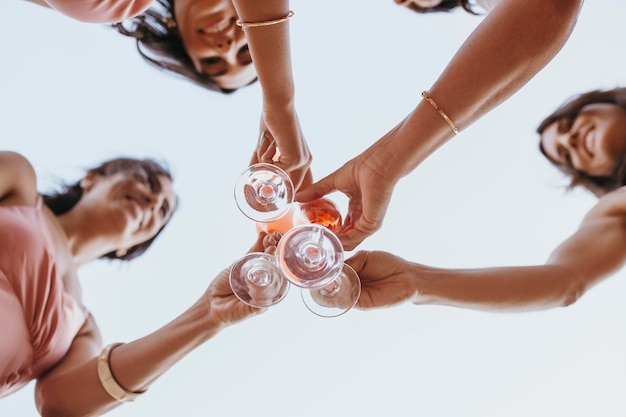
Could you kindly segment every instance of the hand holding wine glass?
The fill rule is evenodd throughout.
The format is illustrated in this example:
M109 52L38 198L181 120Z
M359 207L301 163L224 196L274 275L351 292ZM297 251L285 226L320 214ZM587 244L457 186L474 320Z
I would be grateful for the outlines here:
M258 314L264 311L241 302L234 294L229 282L229 277L231 269L227 268L221 272L212 282L206 292L206 297L209 303L209 318L218 328L241 321L252 315ZM257 240L250 250L250 253L265 253L269 255L273 255L280 234L267 234L262 232L258 234Z

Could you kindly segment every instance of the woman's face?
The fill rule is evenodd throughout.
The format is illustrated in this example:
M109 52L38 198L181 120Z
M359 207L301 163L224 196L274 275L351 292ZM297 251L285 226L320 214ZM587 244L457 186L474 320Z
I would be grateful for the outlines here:
M595 103L583 107L578 115L573 119L561 119L547 126L541 135L541 145L547 155L555 164L567 166L591 176L605 177L610 175L617 164L626 151L626 110L617 105L605 103Z
M169 220L176 206L176 196L173 189L171 180L165 175L149 176L143 167L138 167L132 171L126 171L106 176L97 174L89 176L80 183L83 188L83 195L79 203L89 207L90 212L93 217L91 232L110 243L116 249L127 249L153 238Z
M222 89L236 89L249 84L256 78L256 74L243 30L235 24L238 17L230 0L177 0L174 4L177 25L185 48L192 61L195 68L198 72L208 74Z

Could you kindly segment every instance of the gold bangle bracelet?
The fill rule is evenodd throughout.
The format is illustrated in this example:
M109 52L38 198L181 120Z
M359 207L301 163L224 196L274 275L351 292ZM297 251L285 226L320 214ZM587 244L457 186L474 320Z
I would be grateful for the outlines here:
M142 394L146 392L131 392L126 390L117 382L112 374L110 364L110 356L113 349L123 344L124 343L115 343L107 346L103 349L97 361L97 369L98 377L103 388L111 397L120 402L133 402Z
M276 19L272 20L257 22L244 22L239 19L236 20L236 25L243 28L242 29L258 27L267 26L278 24L286 21L293 17L295 13L290 10L287 15L281 18Z
M455 134L455 135L459 133L458 129L454 123L450 118L437 104L429 95L428 91L424 91L421 95L440 115L447 123Z

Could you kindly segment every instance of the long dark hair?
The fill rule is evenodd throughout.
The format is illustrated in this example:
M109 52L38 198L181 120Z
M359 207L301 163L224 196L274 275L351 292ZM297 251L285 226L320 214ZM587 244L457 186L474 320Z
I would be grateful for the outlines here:
M173 180L171 173L165 165L154 160L149 159L121 158L117 158L105 162L98 166L88 170L88 173L98 174L106 177L119 173L129 173L133 174L139 171L139 167L148 177L147 179L152 188L159 191L160 183L157 176L162 175L167 177L171 180ZM42 194L43 201L51 210L56 215L60 215L69 211L76 205L83 195L83 190L79 182L72 184L63 184L60 191L49 194ZM118 256L114 251L103 255L102 258L129 260L136 258L145 252L163 229L164 225L155 236L148 240L132 247L122 256Z
M616 104L626 110L626 88L622 87L617 88L605 90L594 90L571 97L561 105L551 114L542 121L536 129L537 133L541 135L547 127L562 120L568 120L573 121L578 115L583 107L591 104L600 103ZM562 172L570 178L570 182L566 189L571 189L577 186L581 186L586 188L594 194L599 197L623 185L626 185L626 155L621 155L617 164L612 173L607 176L591 176L566 165L561 164L551 159L547 154L540 140L539 147L542 154L554 165Z
M449 12L458 7L462 8L466 11L471 14L477 15L480 14L476 12L475 7L470 4L468 0L444 0L438 5L433 7L423 8L425 7L420 7L412 3L408 5L408 9L409 9L418 13L448 12Z
M174 10L174 0L156 0L152 6L140 15L119 23L113 24L112 27L122 34L135 39L138 52L143 59L150 65L158 69L175 75L206 89L228 95L237 89L223 89L209 76L196 70L185 48L177 26Z

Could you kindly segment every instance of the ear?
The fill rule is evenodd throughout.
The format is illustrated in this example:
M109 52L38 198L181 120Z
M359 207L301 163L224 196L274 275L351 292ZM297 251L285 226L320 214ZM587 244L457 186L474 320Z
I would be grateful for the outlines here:
M91 189L93 187L94 179L95 174L92 172L88 172L85 176L80 182L79 184L83 191L87 191Z

